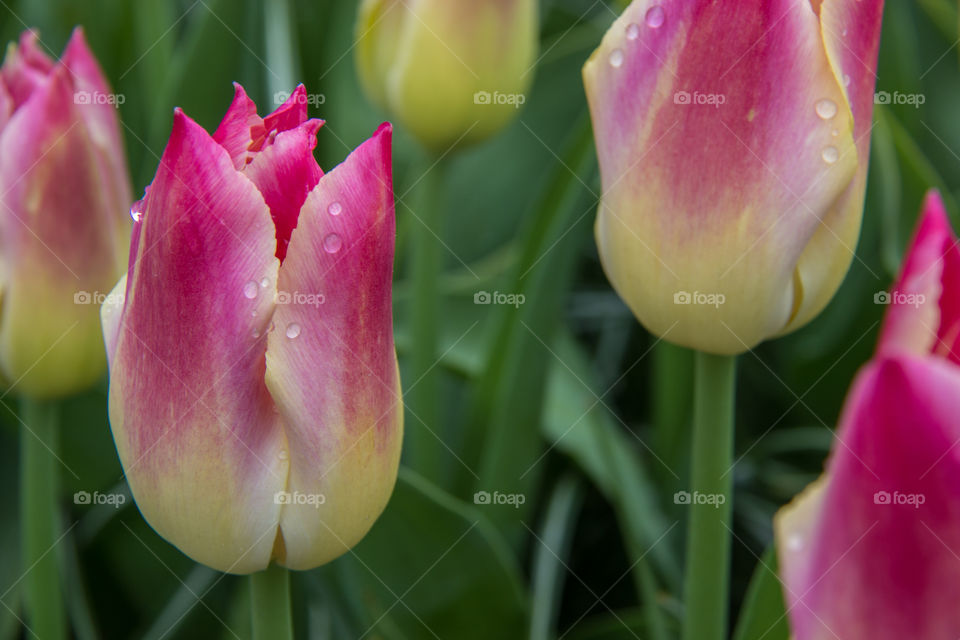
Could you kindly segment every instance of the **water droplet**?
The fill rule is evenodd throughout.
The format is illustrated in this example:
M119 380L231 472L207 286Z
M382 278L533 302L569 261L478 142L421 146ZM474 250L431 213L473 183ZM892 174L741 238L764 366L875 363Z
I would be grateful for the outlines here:
M630 23L626 29L626 36L628 40L638 40L640 33L640 26L635 23Z
M338 202L334 202L328 206L328 213L333 216L337 216L341 214L342 210L342 205Z
M263 288L267 288L269 285L269 279L265 277L263 278L262 278L260 282L260 286Z
M831 99L822 99L816 103L815 110L818 116L819 117L824 120L829 120L836 116L837 112L837 106Z
M254 329L253 334L252 334L255 339L259 338L261 334L260 330L258 329Z
M615 68L619 68L623 63L624 59L624 55L622 49L614 49L611 53L609 57L609 62L611 66Z
M325 252L332 254L336 253L342 248L342 239L335 233L331 233L324 238L323 245Z
M287 450L282 449L278 452L277 457L281 460L287 460L289 456Z
M824 162L828 164L833 164L839 159L839 154L837 148L833 146L829 146L824 148L821 155Z
M849 86L851 83L851 78L848 74L844 74L843 80L844 86Z
M250 281L244 285L243 290L243 294L246 298L251 299L256 298L258 291L257 283Z
M842 31L842 36L847 36L848 32L848 31L845 27Z
M301 333L301 328L299 324L295 323L292 323L287 326L286 332L286 336L290 339L294 339L298 337Z
M837 137L839 133L838 130L834 129L835 130L832 130L831 134L833 137Z
M142 216L142 212L131 209L130 213L131 217L135 222L139 222L141 220Z
M647 12L645 16L645 21L648 27L653 28L658 28L662 26L665 20L665 14L663 8L660 6L652 6Z
M795 552L800 551L803 547L803 541L801 536L795 534L788 537L787 542L787 548L791 551Z

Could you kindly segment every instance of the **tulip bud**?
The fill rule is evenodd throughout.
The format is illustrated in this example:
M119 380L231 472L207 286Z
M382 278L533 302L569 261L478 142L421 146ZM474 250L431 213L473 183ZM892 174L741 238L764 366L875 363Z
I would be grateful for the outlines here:
M814 318L830 300L846 273L858 239L864 196L882 2L837 1L751 0L736 6L707 0L663 3L653 0L635 0L613 25L582 70L594 128L603 188L595 234L600 256L611 283L645 327L672 342L721 355L739 353L768 338L794 330Z
M960 485L960 458L955 454L960 435L960 305L960 253L938 197L931 192L917 234L894 289L877 299L889 303L877 357L859 374L848 397L837 433L837 441L823 477L777 514L775 525L781 574L794 640L843 638L951 640L960 636L960 614L954 595L960 587L960 513L955 506Z
M0 380L19 392L36 397L62 396L84 389L102 375L106 365L100 336L98 304L123 270L128 249L130 188L116 108L117 96L111 92L79 28L75 30L60 61L54 62L38 46L35 32L24 32L18 46L9 46L0 73L0 299Z
M357 28L357 63L362 86L372 99L403 123L424 146L436 153L446 152L452 145L468 145L485 139L497 132L513 119L526 99L525 93L532 79L537 47L537 2L533 0L477 0L470 2L453 2L446 0L366 0L361 4Z
M390 125L386 124L325 176L312 155L321 121L308 119L302 86L274 113L262 119L239 84L232 105L213 137L179 110L156 176L138 207L128 271L103 311L104 336L110 361L110 422L125 474L142 515L158 533L195 560L222 571L245 574L266 568L271 560L295 570L316 567L347 551L365 534L385 506L395 482L399 460L403 412L392 330L391 300L394 230Z

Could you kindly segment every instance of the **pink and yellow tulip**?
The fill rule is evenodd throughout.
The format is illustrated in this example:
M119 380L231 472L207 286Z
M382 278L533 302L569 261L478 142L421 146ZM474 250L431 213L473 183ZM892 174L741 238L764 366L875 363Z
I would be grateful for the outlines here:
M18 46L9 46L0 73L0 315L0 381L29 396L46 397L67 395L89 386L103 374L106 364L100 337L98 303L123 271L128 248L130 187L116 106L118 96L111 91L80 29L75 30L61 59L55 62L39 47L37 34L29 30L22 35Z
M363 537L386 505L396 479L402 432L402 403L392 329L391 284L395 234L390 125L386 124L326 175L312 157L321 120L308 119L302 86L275 112L262 119L239 84L233 103L213 137L179 109L156 176L137 206L128 271L103 311L104 334L110 361L109 417L120 458L140 512L158 533L194 559L222 571L246 573L264 569L272 561L291 569L309 569L339 556Z
M360 7L356 33L356 55L360 80L368 95L406 126L421 143L436 154L446 152L454 145L468 145L485 139L497 132L516 117L532 79L538 43L538 3L534 0L472 0L468 2L453 2L449 0L364 0Z
M595 235L604 268L615 289L646 328L675 343L718 354L737 354L768 338L794 330L813 319L831 299L849 267L859 234L868 159L882 0L751 0L743 2L635 0L614 24L584 67L583 73L595 134L603 188Z
M860 372L849 394L837 432L837 442L823 477L779 513L775 523L782 579L794 640L841 638L952 640L960 636L960 612L955 601L960 582L960 326L960 250L937 193L930 192L919 227L890 300L876 357Z

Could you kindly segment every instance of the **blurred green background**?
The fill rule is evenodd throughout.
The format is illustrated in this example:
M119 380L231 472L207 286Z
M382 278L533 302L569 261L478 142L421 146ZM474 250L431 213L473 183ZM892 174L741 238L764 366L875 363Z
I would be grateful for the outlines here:
M408 457L389 507L368 536L352 552L320 569L294 575L295 626L301 638L675 638L683 607L679 599L685 514L672 495L686 486L691 354L659 343L642 329L608 286L591 240L599 183L579 69L621 8L611 0L543 0L541 10L541 55L526 105L507 132L452 159L444 201L441 343L442 420L429 430L408 415L407 445L431 452L430 464L411 469ZM786 640L787 630L769 556L772 514L821 472L844 395L855 372L871 355L882 309L872 298L892 281L926 187L940 187L955 223L960 179L960 134L956 4L947 0L887 1L877 91L922 94L923 105L877 106L867 202L861 239L848 279L825 312L808 327L740 357L737 409L733 612L745 611L736 640ZM232 80L240 81L265 113L274 108L273 94L300 82L324 100L310 114L325 119L316 152L323 168L331 169L388 117L369 104L357 85L353 56L356 2L340 0L0 0L0 38L11 42L27 27L37 27L48 53L58 56L74 25L81 24L113 87L126 98L119 110L136 196L153 176L177 105L212 132L232 99ZM248 582L195 565L146 526L130 499L123 506L75 504L74 492L127 492L107 425L105 380L96 390L63 404L63 522L67 535L60 546L71 623L78 638L244 638L249 636ZM18 620L18 427L15 401L7 396L0 406L0 640L27 637ZM398 237L395 320L402 367L409 345L407 267L411 214L408 191L422 175L423 159L410 138L399 129L395 149ZM480 291L524 294L525 304L515 307L473 304ZM523 495L522 506L475 504L476 491Z

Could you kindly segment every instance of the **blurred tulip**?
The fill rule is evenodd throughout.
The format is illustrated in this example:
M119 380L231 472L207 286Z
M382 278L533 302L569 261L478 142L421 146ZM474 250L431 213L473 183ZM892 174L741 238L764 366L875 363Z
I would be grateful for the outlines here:
M583 69L604 189L595 234L602 263L613 286L648 330L673 342L712 353L733 354L747 350L763 340L796 329L814 318L832 297L848 269L859 234L866 178L882 1L752 0L735 5L707 0L662 3L657 0L636 0L612 26Z
M960 636L960 613L954 598L960 586L960 448L960 343L960 253L938 196L933 192L927 198L923 218L895 289L880 295L879 301L889 303L877 357L859 374L848 397L837 433L837 443L823 477L779 513L775 523L782 578L794 640L841 638L952 640Z
M36 32L26 31L17 46L9 46L0 73L0 300L0 380L23 394L35 397L61 396L84 389L102 375L106 366L100 334L98 303L123 271L129 243L128 209L131 195L116 106L123 98L111 92L80 28L75 30L60 61L54 62L38 47Z
M386 505L396 479L402 433L402 406L392 330L391 285L395 231L391 160L391 126L386 124L325 176L312 155L321 121L307 119L305 93L301 85L276 112L262 119L239 84L232 105L213 137L178 109L157 174L137 208L129 268L103 312L104 335L110 360L110 420L120 458L139 510L158 533L194 559L222 571L246 573L264 569L272 560L293 570L314 568L349 550L366 533Z
M357 25L357 63L361 82L369 96L404 124L423 145L437 153L446 152L453 144L466 145L483 140L496 133L512 120L526 99L525 92L531 83L538 44L537 0L476 0L469 2L452 2L448 0L363 0Z

